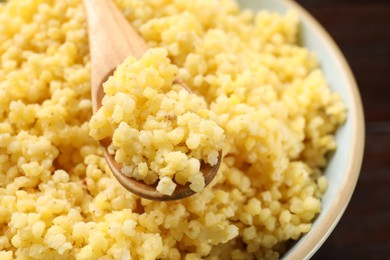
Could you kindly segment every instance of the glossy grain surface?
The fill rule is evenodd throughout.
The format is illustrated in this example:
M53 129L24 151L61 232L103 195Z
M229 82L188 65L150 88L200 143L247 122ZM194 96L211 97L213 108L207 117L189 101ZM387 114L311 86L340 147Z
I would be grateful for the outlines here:
M83 0L87 19L90 51L91 59L91 94L92 98L93 112L97 112L101 105L104 94L102 85L114 71L116 67L124 61L127 57L132 56L139 58L146 52L147 46L144 41L133 28L116 6L112 0ZM165 201L182 199L196 193L190 189L189 184L184 186L178 185L172 195L167 196L160 193L156 190L156 185L151 186L124 175L121 171L121 166L115 161L113 157L108 151L108 147L111 143L111 139L106 139L99 141L105 157L112 172L121 185L131 192L139 196L147 199ZM219 168L222 158L222 151L220 151L217 164L213 166L201 162L200 170L204 176L206 186L213 180ZM181 84L185 89L190 90L180 79L176 79L176 83Z

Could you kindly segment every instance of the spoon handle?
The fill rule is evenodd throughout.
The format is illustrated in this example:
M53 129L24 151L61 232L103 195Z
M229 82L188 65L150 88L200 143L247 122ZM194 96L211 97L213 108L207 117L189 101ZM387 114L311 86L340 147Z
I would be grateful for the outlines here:
M91 81L93 110L96 112L100 106L99 96L102 92L100 89L102 84L112 73L119 64L123 62L124 57L133 56L137 58L141 57L147 49L147 45L116 6L113 0L83 0L86 13L89 33L89 42L91 57Z

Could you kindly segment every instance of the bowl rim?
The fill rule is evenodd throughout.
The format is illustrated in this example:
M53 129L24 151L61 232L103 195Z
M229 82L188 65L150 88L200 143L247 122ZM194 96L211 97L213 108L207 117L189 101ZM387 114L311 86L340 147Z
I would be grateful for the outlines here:
M365 136L365 128L363 108L362 102L357 84L350 67L341 51L335 42L329 34L323 27L312 15L296 2L292 0L278 0L290 9L297 12L301 20L306 26L310 27L317 32L320 39L328 50L337 64L342 70L342 75L346 81L346 90L351 99L350 105L348 108L348 118L351 122L352 133L351 134L351 148L347 158L347 175L344 179L344 183L341 184L343 195L339 197L331 203L329 210L319 214L324 214L321 219L322 223L309 231L304 237L299 246L290 248L282 258L285 259L310 259L325 241L333 230L341 218L351 198L357 183L363 159Z

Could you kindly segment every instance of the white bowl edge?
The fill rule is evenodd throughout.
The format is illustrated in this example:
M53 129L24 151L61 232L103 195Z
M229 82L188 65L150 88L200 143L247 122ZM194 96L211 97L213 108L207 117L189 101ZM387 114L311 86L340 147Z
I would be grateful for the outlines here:
M299 15L302 26L302 30L311 34L312 38L306 38L307 41L313 40L312 44L317 45L321 48L321 53L309 47L307 48L316 53L330 87L341 95L348 109L347 122L337 131L336 136L338 148L326 169L325 173L329 178L329 186L328 190L325 194L322 202L323 210L315 221L311 230L297 241L295 245L286 252L282 259L309 259L316 252L333 230L339 221L345 210L351 198L357 182L363 157L365 131L363 109L359 91L351 70L344 56L334 41L321 25L304 9L292 0L238 0L241 7L251 9L255 11L262 9L284 13L288 10L293 10ZM340 170L338 163L344 161L345 168L341 169L347 174L339 174L336 170ZM327 59L332 60L335 67L330 67L328 63L322 63ZM341 191L343 193L338 192L338 196L332 196L332 192ZM347 145L343 146L339 144L347 142ZM342 85L346 86L343 88L336 88ZM329 72L336 72L335 76Z

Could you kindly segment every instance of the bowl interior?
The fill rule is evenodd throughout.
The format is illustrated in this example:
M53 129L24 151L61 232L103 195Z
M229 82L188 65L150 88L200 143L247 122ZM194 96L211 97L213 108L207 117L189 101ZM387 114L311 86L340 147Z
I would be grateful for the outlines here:
M338 147L336 151L333 155L325 171L329 183L327 192L324 195L322 202L322 212L315 221L310 232L301 238L284 256L284 258L299 259L307 258L314 254L324 241L336 225L347 205L353 192L359 173L362 159L364 138L364 124L362 108L360 97L356 84L349 67L337 46L325 31L308 13L295 3L289 0L238 0L239 3L242 8L248 8L255 11L262 9L279 12L283 14L292 9L296 11L299 15L301 20L300 29L300 41L303 46L316 53L322 70L331 89L339 93L347 107L347 120L345 124L337 130L336 137Z

